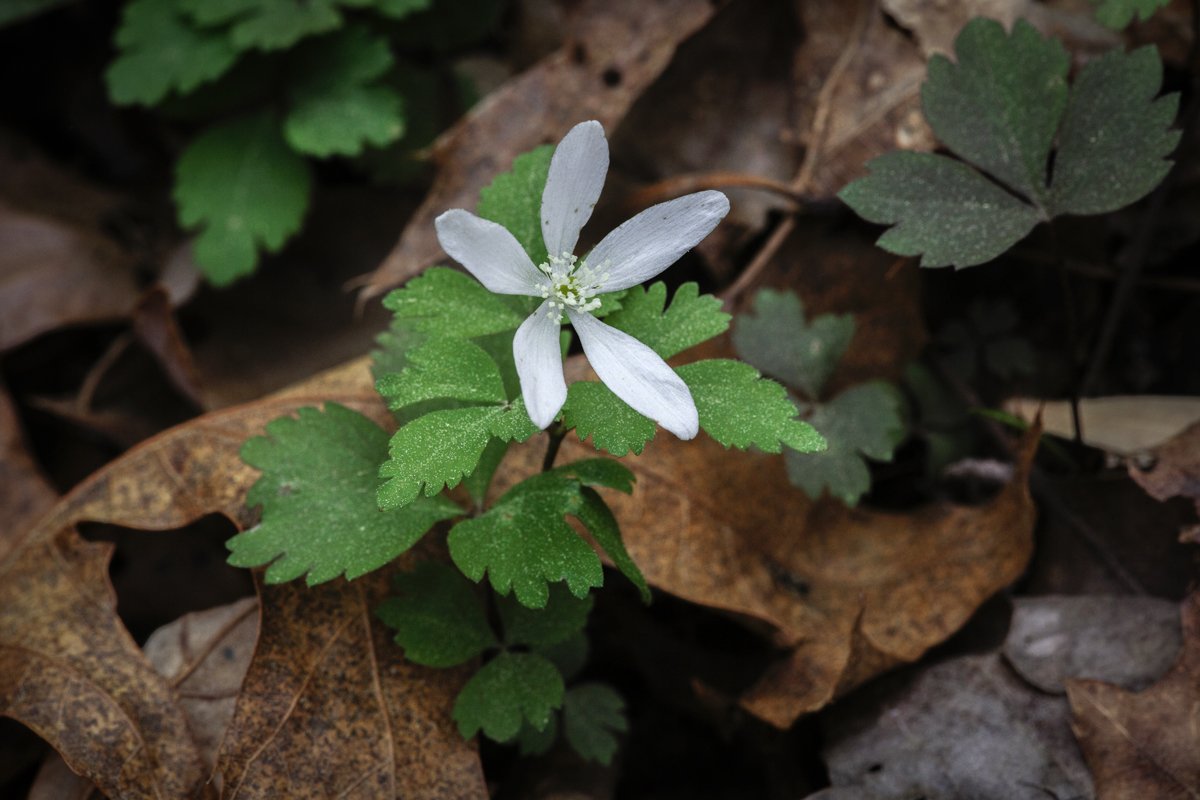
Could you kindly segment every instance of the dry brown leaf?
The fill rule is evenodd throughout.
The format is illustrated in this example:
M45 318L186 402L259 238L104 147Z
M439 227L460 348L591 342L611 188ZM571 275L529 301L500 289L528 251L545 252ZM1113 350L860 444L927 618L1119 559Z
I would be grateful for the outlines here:
M404 660L389 631L374 619L373 609L387 596L392 569L385 569L353 582L339 581L311 588L296 583L260 588L264 612L259 642L235 714L221 747L215 776L224 784L224 798L487 798L487 790L474 748L462 739L451 719L452 702L470 671L421 668Z
M109 545L86 543L69 527L57 535L41 535L11 548L0 562L0 713L16 718L51 743L74 771L88 778L112 798L200 797L207 776L172 687L150 666L115 614L116 599L108 579L107 566L113 549Z
M1090 680L1069 681L1066 686L1074 717L1072 726L1094 776L1099 800L1170 800L1200 797L1200 593L1191 595L1181 607L1184 646L1171 671L1152 687L1136 694L1102 682Z
M573 124L595 118L612 134L632 103L667 66L677 45L703 26L715 11L710 0L582 0L567 22L572 32L564 46L492 93L434 143L434 158L440 168L431 191L407 223L399 241L379 268L366 279L362 299L376 296L418 273L441 256L433 225L434 218L448 208L474 208L479 190L508 168L513 158L533 147L560 139Z
M0 509L3 513L3 520L0 524L0 554L4 551L7 542L19 531L23 530L35 521L37 517L53 504L57 494L43 476L25 448L20 423L10 398L0 384Z
M1130 477L1155 499L1165 501L1177 496L1193 500L1200 515L1200 423L1196 423L1178 433L1150 453L1150 459L1140 467L1137 459L1131 460L1127 467ZM1194 543L1200 542L1200 525L1192 525L1184 530L1181 540Z
M201 787L206 777L176 694L154 671L118 622L105 568L109 547L82 543L69 527L83 519L151 530L179 528L209 513L223 513L242 527L254 517L242 504L257 474L236 456L243 442L271 420L301 407L335 400L383 422L388 416L375 391L365 358L259 402L202 417L146 442L86 480L18 541L0 566L0 690L6 712L43 734L81 772L114 797L183 796ZM281 765L285 749L325 729L344 728L337 757L327 747L320 763L332 773L335 762L351 770L369 755L374 771L359 773L347 797L481 797L486 795L474 750L455 732L448 713L462 675L404 665L381 626L372 622L369 604L384 591L383 575L349 584L339 581L314 590L285 586L263 592L265 627L220 765L242 797L326 797L327 785L286 783L288 774L300 775L297 764ZM68 695L91 691L67 724L48 725L41 717L60 708L48 698ZM58 687L52 670L33 671L32 665L55 658L68 647L77 685ZM272 718L280 728L258 758L248 758L246 736L260 749L267 738L256 725ZM373 746L392 758L389 769L372 754ZM291 687L281 679L291 669Z

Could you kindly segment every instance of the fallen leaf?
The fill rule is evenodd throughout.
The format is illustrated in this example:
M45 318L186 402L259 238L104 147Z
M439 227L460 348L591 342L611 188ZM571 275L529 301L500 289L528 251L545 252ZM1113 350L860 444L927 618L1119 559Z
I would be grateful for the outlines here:
M0 384L0 509L4 510L4 518L0 531L0 554L4 551L7 541L20 531L32 524L38 516L53 504L57 494L44 477L26 450L19 421L12 403L4 387Z
M972 18L982 16L1000 21L1006 29L1010 29L1016 19L1028 13L1032 0L968 0L948 5L937 0L882 0L881 6L898 24L912 33L920 43L923 54L927 57L935 53L952 55L954 40L962 27Z
M809 800L908 800L912 798L970 798L974 800L1044 800L1050 798L1092 798L1092 782L1069 729L1069 708L1064 698L1041 694L1014 677L996 654L957 658L924 669L914 676L911 672L885 679L850 698L825 718L823 753L833 787L811 796Z
M236 456L245 438L261 432L266 422L301 407L334 400L384 422L389 416L374 390L366 358L358 360L297 387L249 405L207 415L143 443L78 486L38 524L16 539L0 566L0 699L6 712L40 733L79 771L115 798L180 797L199 791L208 775L187 726L179 696L152 668L118 622L105 570L110 547L83 543L69 528L84 519L149 530L179 528L209 513L223 513L242 528L255 517L242 501L258 474ZM340 726L344 737L325 742L327 757L312 764L355 766L370 756L373 772L359 772L348 785L345 771L334 774L340 788L366 797L425 796L481 797L486 794L475 753L456 733L448 715L462 675L407 666L368 611L385 590L386 574L372 581L338 582L314 591L288 585L263 591L264 630L219 761L227 791L243 796L325 797L328 785L290 785L280 758L287 749ZM87 694L62 712L71 723L50 725L43 717L60 707L47 698L72 695ZM70 657L72 685L58 686L64 679L46 664ZM258 725L273 721L275 734L256 759L255 752L268 737ZM323 718L320 714L344 712L350 716ZM332 746L350 748L332 756Z
M1005 658L1024 679L1043 691L1050 693L1065 693L1065 680L1072 678L1098 679L1130 689L1141 689L1160 678L1175 659L1180 647L1178 606L1170 601L1150 597L1084 596L1015 597L1011 624L1004 648Z
M1072 727L1094 776L1099 800L1197 798L1200 794L1200 594L1192 594L1180 609L1184 648L1170 671L1152 687L1136 693L1095 680L1069 680L1067 688L1073 716Z
M1200 398L1185 396L1130 395L1080 399L1078 406L1082 443L1125 458L1138 456L1164 446L1172 439L1200 421ZM1005 410L1029 421L1040 412L1045 432L1069 439L1075 438L1071 404L1066 401L1048 401L1026 398L1013 398L1005 403ZM1185 441L1173 457L1188 445Z
M651 3L634 0L583 0L566 20L571 34L563 47L495 90L434 143L433 156L440 169L429 194L407 223L399 241L378 269L366 278L360 300L372 298L412 277L441 256L433 224L434 218L449 208L474 208L478 191L509 166L514 157L540 144L557 141L574 123L596 118L612 134L633 102L666 68L678 44L702 27L714 14L714 4L705 0L665 0Z
M1152 497L1163 502L1174 497L1183 497L1193 500L1200 515L1200 423L1194 423L1154 449L1146 460L1132 459L1127 466L1130 477ZM1200 525L1194 524L1184 529L1181 539L1194 543L1200 541Z
M451 718L451 704L470 671L422 668L404 660L390 633L372 613L388 594L392 569L384 569L351 583L338 581L311 588L295 583L260 588L264 612L259 642L233 719L221 747L216 773L224 787L224 798L294 797L429 798L486 798L487 792L475 749L461 738Z
M206 773L172 687L152 668L115 615L116 599L106 574L112 546L84 542L69 528L20 541L0 559L0 713L17 719L50 743L73 770L91 780L112 798L201 797Z
M150 288L138 299L132 311L132 325L134 333L161 365L172 385L197 408L203 408L203 395L201 383L191 352L180 329L172 308L172 291L169 285L160 284Z

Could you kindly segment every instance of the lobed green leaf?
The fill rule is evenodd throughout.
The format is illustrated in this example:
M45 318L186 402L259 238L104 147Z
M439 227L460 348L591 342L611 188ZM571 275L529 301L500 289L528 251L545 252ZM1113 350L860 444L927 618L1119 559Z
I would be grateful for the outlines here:
M545 263L547 255L540 224L540 209L542 196L554 147L544 145L516 157L509 171L496 176L490 184L481 190L477 212L479 216L497 223L508 229L521 244L535 265Z
M1116 30L1124 29L1132 22L1135 16L1141 21L1146 21L1159 9L1167 6L1171 0L1099 0L1095 14L1097 20L1107 27Z
M528 645L538 650L562 643L579 635L585 627L593 605L593 599L589 596L579 598L572 595L564 584L556 583L550 586L549 599L545 608L531 609L523 605L511 596L498 598L497 605L504 632L504 640L507 645Z
M624 714L625 704L621 696L608 685L597 683L584 683L571 688L564 697L562 714L564 736L575 752L585 760L597 762L606 765L610 764L618 748L617 734L628 730L628 723Z
M621 308L605 317L607 323L631 335L648 346L665 359L725 332L732 317L721 309L721 301L711 295L700 295L698 285L692 282L683 284L676 291L669 308L665 308L667 291L664 283L656 282L647 289L638 286L630 288L621 301Z
M383 376L376 381L376 388L393 410L432 400L449 399L470 403L501 404L506 402L507 398L499 369L491 357L481 348L469 340L449 338L435 338L413 349L408 355L408 365L401 372Z
M401 288L392 291L384 298L383 305L394 313L395 319L407 322L413 330L424 333L465 338L471 338L515 330L526 317L507 304L502 297L488 291L472 277L457 271L442 267L435 267L425 271Z
M263 473L247 495L247 506L263 506L261 523L229 539L230 564L251 568L270 563L265 576L267 583L279 583L305 575L310 586L343 576L350 580L383 566L413 546L436 522L462 514L460 507L445 498L426 499L398 511L380 512L375 502L378 464L386 451L387 433L358 412L330 402L323 413L315 408L301 408L295 417L278 418L266 426L266 436L252 438L242 447L242 459Z
M568 386L568 395L562 411L564 423L568 428L574 428L581 441L591 437L594 447L621 458L631 452L639 454L643 451L645 444L653 438L657 428L653 421L637 412L620 399L605 385L596 381L575 381Z
M488 621L486 611L475 586L464 579L458 571L444 564L426 561L418 563L414 571L397 575L394 583L399 596L390 597L376 610L376 616L386 625L395 630L395 642L404 649L406 659L414 663L437 668L454 667L478 656L488 649L500 646Z
M562 705L564 692L563 678L551 662L538 654L502 652L478 671L466 684L456 700L452 715L463 738L470 738L480 731L495 741L506 742L514 738L526 722L537 730L544 730L550 723L552 712Z

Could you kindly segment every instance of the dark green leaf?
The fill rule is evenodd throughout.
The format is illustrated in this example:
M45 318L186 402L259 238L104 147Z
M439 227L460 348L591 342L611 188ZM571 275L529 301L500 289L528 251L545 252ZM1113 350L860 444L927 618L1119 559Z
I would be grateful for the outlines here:
M699 415L700 425L712 438L728 447L743 449L753 446L766 452L778 453L783 445L802 452L814 452L825 448L823 439L808 423L798 419L795 408L780 384L764 378L750 365L729 359L711 359L680 366L676 371L691 390Z
M337 8L337 0L183 0L184 5L195 21L205 26L230 24L229 38L239 50L255 48L263 50L275 50L289 47L304 37L334 30L342 25L342 17Z
M635 476L626 466L614 460L605 458L591 458L570 463L551 470L553 474L578 478L584 486L599 486L617 490L627 494L632 493Z
M585 487L581 493L582 501L575 515L590 531L594 540L607 555L620 572L636 586L643 601L648 604L651 599L650 589L640 569L630 556L624 545L617 520L605 501L595 490Z
M543 755L552 748L558 737L558 722L557 715L552 715L547 725L540 731L526 722L522 727L516 738L516 742L519 754L524 758Z
M172 0L133 0L123 7L121 24L114 38L120 54L106 71L105 78L112 101L119 105L134 104L153 105L164 99L172 90L186 93L222 75L234 64L238 54L223 33L195 29L181 14L178 1Z
M467 683L458 696L453 711L453 717L463 738L470 738L480 731L495 741L505 742L515 738L525 721L538 730L544 730L550 722L552 712L563 704L564 686L561 676L552 663L537 654L504 652L483 666Z
M284 143L277 120L268 112L220 124L202 133L184 151L177 165L174 195L182 227L200 229L194 245L194 257L209 280L216 285L225 285L255 270L259 248L275 253L300 227L309 202L311 179L306 161Z
M892 385L878 381L855 386L838 395L830 402L816 407L810 421L828 443L828 449L822 453L804 454L786 450L785 455L789 478L813 498L819 497L825 490L848 505L856 505L861 496L870 489L870 474L864 458L890 462L896 446L903 440L906 430L901 414L902 398Z
M406 659L414 663L439 668L457 666L479 655L489 648L499 645L487 619L486 611L475 586L464 579L458 571L445 564L429 561L418 563L413 572L397 574L395 586L399 596L388 598L377 610L376 615L386 625L396 631L395 640L404 650Z
M688 348L719 335L729 327L730 315L721 310L721 301L710 295L700 295L697 283L685 283L677 289L669 307L665 310L667 289L664 283L656 282L647 289L632 287L621 300L621 308L607 316L606 321L612 326L624 331L648 346L666 360Z
M1068 55L1058 40L1045 38L1024 20L1018 20L1009 35L998 21L976 17L964 27L955 42L957 64L938 54L930 59L927 79L922 89L924 114L940 140L956 154L979 167L1039 206L1044 204L1049 152L1067 100Z
M264 472L247 496L247 506L263 506L262 522L229 540L231 565L249 567L270 564L265 576L268 583L286 582L307 573L307 584L314 585L343 575L351 579L381 567L414 545L434 523L461 514L461 509L445 498L426 499L398 511L380 512L375 502L378 464L386 450L387 434L366 417L331 402L323 413L314 408L301 408L297 417L283 417L268 424L265 436L251 439L242 447L243 460Z
M967 165L941 155L903 151L885 154L868 163L869 175L853 182L840 191L839 197L867 221L894 226L877 241L879 246L898 255L921 256L922 267L968 267L991 261L1023 238L1043 218L1039 211L993 183Z
M511 596L499 598L497 604L504 631L504 640L507 645L529 645L538 650L561 643L579 634L585 628L594 600L589 596L578 598L572 595L562 583L555 583L550 586L549 601L544 609L531 609L522 605Z
M1173 164L1166 158L1178 143L1182 132L1168 129L1177 113L1179 95L1171 94L1155 99L1162 84L1162 64L1153 46L1146 46L1127 54L1117 49L1084 65L1073 85L1059 136L1059 151L1054 164L1051 198L1054 214L1100 214L1120 208L1145 196L1161 182Z
M654 437L657 428L653 421L635 411L619 398L604 384L594 381L575 381L568 386L568 396L562 412L564 423L568 428L574 428L581 441L591 436L594 447L621 458L631 452L640 454L646 443Z
M764 289L755 296L753 312L739 315L735 322L732 340L739 357L764 373L800 390L810 399L817 399L854 335L855 321L851 314L829 314L818 316L810 322L806 320L800 299L793 293Z
M1097 20L1111 29L1120 30L1128 26L1136 15L1139 21L1147 21L1159 8L1166 7L1171 0L1099 0L1095 15Z
M589 653L589 645L587 636L581 632L563 641L549 646L536 648L538 653L553 662L567 682L571 680L585 667Z
M544 145L515 158L510 171L496 176L491 184L481 190L477 213L482 217L504 226L518 239L535 265L548 261L540 224L540 206L553 149L551 145Z
M566 694L563 703L563 729L566 740L579 755L586 760L609 765L618 747L617 734L628 730L628 725L624 712L625 703L618 693L606 684L586 683L571 688Z

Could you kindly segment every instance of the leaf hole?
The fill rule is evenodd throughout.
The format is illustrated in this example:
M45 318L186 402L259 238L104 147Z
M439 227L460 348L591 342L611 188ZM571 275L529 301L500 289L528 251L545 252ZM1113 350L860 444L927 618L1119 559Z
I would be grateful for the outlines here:
M602 74L602 80L606 87L610 88L614 88L620 85L623 77L621 71L614 67L608 67Z

